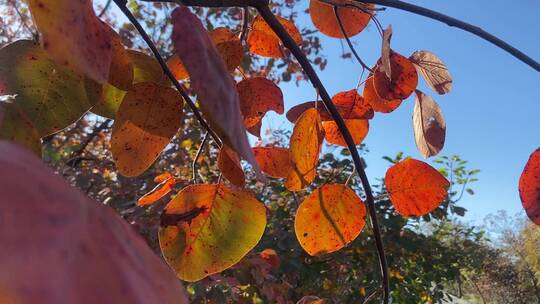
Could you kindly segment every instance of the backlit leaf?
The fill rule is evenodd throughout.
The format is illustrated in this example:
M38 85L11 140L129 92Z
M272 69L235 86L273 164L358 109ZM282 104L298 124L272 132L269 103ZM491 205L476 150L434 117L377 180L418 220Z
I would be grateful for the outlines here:
M396 210L396 212L403 216L421 216L429 213L439 206L447 198L447 190L450 184L444 176L431 166L421 161L409 158L407 158L388 169L385 176L385 183L390 199Z
M279 178L284 178L288 176L292 169L289 150L290 149L278 147L254 147L253 150L256 159L262 171L266 174L272 177Z
M313 23L320 32L328 36L336 38L344 38L345 36L341 30L332 5L316 0L310 0L309 12ZM339 7L338 12L341 21L348 37L352 37L362 31L367 25L371 18L371 15L357 8L343 7ZM371 9L375 6L371 4L357 4L367 9ZM348 1L338 0L336 2L346 4Z
M279 87L272 81L263 77L255 77L242 80L237 84L237 88L240 99L240 106L246 128L249 130L257 125L259 130L262 119L266 113L271 110L279 114L284 114L283 95ZM249 132L260 138L260 132L253 132Z
M174 177L171 173L167 172L165 172L163 173L158 175L154 178L154 182L159 183L160 183L166 180Z
M19 112L14 104L0 102L0 140L9 140L21 145L35 153L39 157L41 157L42 148L41 143L41 139L38 133L26 116Z
M56 63L67 66L89 77L99 83L105 83L108 79L112 55L112 48L111 33L107 27L94 13L91 0L72 1L68 0L27 0L35 24L42 35L42 46Z
M138 199L137 204L140 206L146 206L154 203L169 193L173 189L176 184L176 180L171 174L171 176L161 181L158 185Z
M230 181L233 185L241 187L245 184L245 176L244 172L240 163L240 159L235 151L234 151L227 146L223 145L219 153L217 163L220 170L225 178Z
M261 16L257 16L253 21L247 39L248 46L251 53L266 57L278 58L282 57L281 42L279 38L268 25ZM297 44L302 44L302 39L301 34L292 21L286 19L278 16L276 17Z
M422 156L426 158L436 155L441 151L444 146L446 130L446 124L441 110L437 103L429 96L418 90L416 90L416 94L415 105L413 113L413 128L417 147Z
M144 82L133 85L132 89L126 94L118 111L113 125L111 141L111 150L118 169L121 174L129 177L138 176L148 169L177 132L181 124L183 100L180 94L173 89L149 82Z
M434 54L428 51L415 51L409 58L413 63L418 71L423 77L430 88L440 94L447 94L452 88L452 83L453 81L448 69L441 59Z
M397 99L387 100L380 98L375 90L373 82L373 77L371 76L366 79L364 87L363 96L365 101L370 104L375 112L388 113L392 112L396 109L401 105L402 101L401 99Z
M192 87L197 94L201 109L214 130L218 133L222 140L253 166L256 173L260 179L264 179L258 167L249 144L240 108L240 101L233 81L227 70L225 64L218 54L200 20L186 7L178 7L172 12L173 33L172 38L176 53L185 65L189 73Z
M3 304L14 303L141 303L189 304L184 287L136 230L109 207L88 198L88 196L75 188L46 164L26 150L6 142L0 142L0 182L2 189L2 202L0 206L0 243L3 247L0 251L0 281L1 291L0 300ZM11 299L6 301L5 295Z
M365 224L365 220L366 210L364 204L354 191L345 185L337 184L326 184L317 189L304 199L298 208L295 219L295 232L298 240L303 249L312 256L322 254L334 252L342 248L355 239L361 232Z
M40 136L45 136L63 129L79 119L92 105L88 100L85 85L84 78L65 66L56 64L42 48L30 41L20 40L4 47L0 51L0 95L16 95L12 103L20 115L24 115L38 132Z
M162 219L162 224L159 230L159 241L164 258L181 280L193 282L233 266L257 244L262 236L266 225L266 210L263 204L256 199L248 191L233 190L223 185L192 185L185 188L176 195L166 207ZM164 216L169 216L176 215L175 220L167 225Z
M354 142L356 146L361 143L367 135L369 131L369 121L362 119L346 119L345 123L350 132ZM338 145L344 147L348 147L337 125L334 121L326 121L322 123L325 133L325 138L328 143Z
M113 29L109 27L109 30L111 34L112 55L109 74L108 83L114 86L119 89L126 91L130 89L133 83L134 73L133 69L133 64L128 51L127 51L122 43L121 38Z
M324 136L324 132L320 118L316 109L308 109L297 120L291 136L289 150L292 169L288 176L285 185L290 191L300 191L312 182L316 176L316 170L319 159L320 150Z
M540 226L540 148L539 148L533 152L524 168L519 180L519 192L522 205L531 221Z
M392 72L391 72L390 51L391 53L390 45L392 34L392 28L389 24L388 28L383 31L383 35L381 53L381 63L382 63L381 67L385 73L388 79L391 79Z
M392 75L391 79L388 79L385 72L382 67L382 64L378 64L375 69L373 79L373 83L378 96L383 99L387 100L400 99L405 99L410 96L417 86L418 78L416 70L411 61L405 57L397 53L391 51L390 59Z

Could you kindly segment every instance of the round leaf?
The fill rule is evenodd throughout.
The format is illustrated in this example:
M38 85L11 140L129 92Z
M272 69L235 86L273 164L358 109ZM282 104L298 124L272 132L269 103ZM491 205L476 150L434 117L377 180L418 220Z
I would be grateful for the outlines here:
M522 204L528 216L535 224L540 226L540 154L540 148L532 153L519 179L519 193Z
M452 83L453 81L448 69L441 59L434 54L428 51L415 51L409 58L413 63L418 71L423 77L428 85L436 92L440 94L447 94L452 88Z
M262 171L268 175L272 177L280 178L284 178L288 176L292 169L289 150L285 148L275 147L254 147L253 150L256 159Z
M416 69L410 60L403 56L392 51L390 57L390 62L392 77L389 79L382 67L382 63L376 66L373 78L373 83L378 96L383 99L387 100L400 99L405 99L410 96L417 86L418 80Z
M332 5L316 0L311 0L309 10L312 22L319 31L328 36L336 38L344 38L345 36L340 27ZM371 19L371 15L362 11L361 9L346 7L339 7L338 12L339 16L345 30L347 37L351 37L361 32L367 25ZM370 4L364 5L366 9L370 9L374 7L373 5ZM342 0L338 0L334 2L346 4L347 2Z
M355 146L363 142L369 131L369 121L360 119L346 119L345 123L350 132L353 139ZM340 131L337 125L334 121L326 121L322 123L325 133L325 138L328 143L338 145L343 147L347 147L347 144Z
M281 42L278 37L268 25L261 16L257 16L252 22L251 29L248 35L247 42L249 49L251 53L266 57L277 58L282 57ZM284 27L285 29L297 44L302 44L302 39L301 34L292 21L286 19L278 16L276 16L279 21Z
M363 96L366 102L370 104L372 108L375 112L388 113L392 112L396 109L401 105L402 101L401 99L397 99L387 100L380 98L375 90L373 80L373 76L369 76L366 80L364 87Z

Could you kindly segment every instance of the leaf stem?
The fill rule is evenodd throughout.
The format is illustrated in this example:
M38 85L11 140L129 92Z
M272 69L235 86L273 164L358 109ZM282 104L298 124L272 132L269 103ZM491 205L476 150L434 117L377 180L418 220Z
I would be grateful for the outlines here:
M364 69L366 69L372 73L373 72L371 68L365 64L365 62L360 58L348 36L342 23L341 17L339 15L339 8L336 6L334 6L333 9L341 31L342 32L347 43L351 51L355 57L362 67Z
M192 168L192 179L194 184L198 183L197 182L196 176L197 174L197 163L199 158L201 154L205 144L208 138L209 133L207 132L206 132L201 142L196 154L195 158L193 159Z

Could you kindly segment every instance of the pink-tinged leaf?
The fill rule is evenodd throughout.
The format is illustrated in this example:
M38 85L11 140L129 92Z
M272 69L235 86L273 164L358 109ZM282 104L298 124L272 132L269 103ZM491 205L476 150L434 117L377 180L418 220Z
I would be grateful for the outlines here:
M177 7L172 14L173 31L172 38L176 53L184 64L190 76L192 86L197 95L202 110L206 118L225 143L251 164L261 181L265 179L259 169L248 140L240 108L240 103L234 82L228 71L226 66L213 44L201 22L187 7Z
M418 90L416 91L415 105L413 115L413 128L417 147L422 156L426 158L436 155L444 148L446 129L446 125L442 111L436 102L429 96Z

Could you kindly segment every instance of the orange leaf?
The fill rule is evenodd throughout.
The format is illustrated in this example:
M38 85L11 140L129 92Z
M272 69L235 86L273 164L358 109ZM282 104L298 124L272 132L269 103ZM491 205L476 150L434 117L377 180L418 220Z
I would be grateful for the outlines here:
M183 112L183 100L181 96L176 90L150 82L144 82L133 85L131 90L127 92L119 108L113 126L111 140L111 151L119 171L123 176L132 177L140 175L149 168L179 129Z
M309 10L312 21L317 29L322 33L328 36L336 38L343 38L345 37L340 27L332 5L316 0L311 0ZM339 16L348 37L352 37L362 31L367 25L371 18L371 15L357 8L343 7L339 7L338 12ZM371 9L375 6L371 4L358 4L363 6L367 9ZM336 2L345 4L349 2L342 0L335 1Z
M522 205L531 221L540 226L540 152L540 148L539 148L533 152L524 168L519 180L519 192Z
M292 169L290 157L289 150L285 148L275 147L254 147L253 150L256 159L262 171L268 175L272 177L280 178L284 178L288 176Z
M260 137L260 124L266 112L272 110L279 114L284 114L283 96L282 92L276 84L270 80L263 77L253 77L255 78L244 79L237 84L237 88L240 99L240 106L246 128L255 136ZM251 130L254 126L258 126L258 130Z
M111 37L112 53L112 57L111 61L109 74L108 83L119 89L126 91L130 89L133 83L134 77L134 68L129 54L122 43L121 38L113 29L106 25L107 28L110 32Z
M434 54L428 51L415 51L409 58L413 63L418 71L423 77L430 88L440 94L447 94L452 88L452 78L445 64Z
M378 96L383 99L387 100L400 99L405 99L410 96L417 86L418 80L416 69L410 60L403 56L395 52L391 52L390 59L392 76L389 80L381 64L377 65L374 72L374 86Z
M367 135L369 130L369 120L353 119L346 119L345 123L351 134L355 145L357 145L361 143ZM344 147L348 147L337 125L334 121L327 121L322 123L325 133L325 138L328 143L338 145Z
M260 257L274 268L279 268L280 264L280 259L277 253L274 249L268 248L260 252Z
M146 206L154 203L163 197L171 191L176 184L176 179L172 176L162 181L154 188L140 198L137 203L140 206ZM163 176L163 174L157 177L153 180L159 179Z
M316 109L309 109L300 116L295 125L290 140L290 147L289 147L292 169L287 178L285 185L290 191L300 191L312 182L316 176L316 168L318 163L320 150L324 136L324 133L319 115Z
M338 184L326 184L312 192L299 206L296 214L294 227L296 235L303 249L312 256L322 254L334 252L342 248L355 239L361 232L365 224L366 209L362 201L353 190L344 185Z
M178 304L189 303L184 287L136 230L109 207L90 199L84 194L70 185L38 158L18 146L5 142L0 142L0 182L2 189L2 202L0 206L0 243L3 247L0 251L0 303L149 303Z
M265 180L259 169L249 144L240 108L240 101L233 80L228 72L225 64L218 54L200 20L192 13L188 7L183 6L175 9L172 14L173 31L172 38L176 53L185 65L189 73L192 87L197 95L202 110L208 121L222 140L253 166L255 172L259 179Z
M373 83L373 76L367 77L364 87L363 96L366 102L370 104L375 112L388 113L392 112L396 109L401 105L402 101L401 99L397 99L387 100L383 99L378 96Z
M441 110L437 103L429 96L418 90L416 90L416 94L415 105L413 113L413 128L417 147L423 157L426 158L436 155L444 148L446 129L446 124Z
M167 65L176 79L179 80L183 80L189 78L189 74L184 65L178 56L174 55L167 60Z
M261 56L275 58L282 57L281 45L281 41L260 15L258 16L252 21L251 29L248 35L247 42L250 52ZM292 21L286 19L278 16L276 16L285 29L297 44L302 44L302 39L301 34Z
M223 145L219 153L217 162L218 166L224 177L228 180L234 185L241 187L245 185L245 176L244 172L240 163L240 159L237 154L232 149L225 145Z
M163 173L158 175L154 178L154 182L159 183L160 183L170 178L171 178L175 177L171 174L172 173L166 172Z
M111 33L103 22L95 15L91 0L72 1L68 0L29 0L28 4L34 21L41 34L43 47L56 62L68 66L101 84L105 83L108 79L112 55Z
M419 160L408 158L394 165L386 171L385 180L385 184L391 200L397 212L403 216L421 216L429 213L439 206L447 196L447 190L450 184L446 178L435 169L429 165Z
M343 119L369 119L373 118L374 114L372 107L363 97L359 95L355 89L351 90L338 93L332 97L332 101ZM288 120L294 123L302 113L303 113L308 109L315 107L316 102L313 101L300 104L293 107L286 114ZM334 120L322 102L319 102L317 106L322 121L327 121Z

